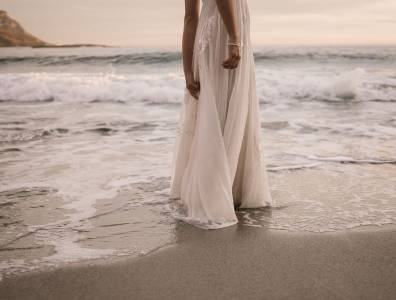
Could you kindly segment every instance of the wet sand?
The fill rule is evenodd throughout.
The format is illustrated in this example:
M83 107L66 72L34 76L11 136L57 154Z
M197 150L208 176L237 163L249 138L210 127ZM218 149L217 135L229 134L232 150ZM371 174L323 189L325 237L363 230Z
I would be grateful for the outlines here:
M75 224L70 221L75 215L51 189L19 189L0 194L2 206L0 262L3 277L0 281L0 299L245 299L396 299L396 238L394 188L395 169L394 165L372 165L332 164L325 167L307 168L270 173L273 194L279 205L270 209L237 210L239 225L213 231L202 230L174 220L168 212L167 190L169 178L163 177L159 179L130 185L114 198L95 201L93 215Z
M377 228L369 227L357 230L340 231L333 233L301 233L250 227L238 225L214 231L204 231L182 223L175 228L177 243L162 248L142 257L127 258L76 264L50 270L34 272L4 279L0 284L1 299L350 299L396 299L396 229L393 225Z

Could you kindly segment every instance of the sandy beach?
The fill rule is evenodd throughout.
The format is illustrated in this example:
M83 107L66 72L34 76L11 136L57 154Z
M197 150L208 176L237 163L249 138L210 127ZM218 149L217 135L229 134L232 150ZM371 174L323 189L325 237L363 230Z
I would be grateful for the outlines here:
M396 156L396 105L395 47L302 47L257 49L255 56L264 157L267 162L271 193L277 204L271 209L237 210L239 225L215 231L205 231L177 221L172 215L169 194L172 155L185 83L182 72L181 53L176 51L149 51L126 48L80 48L1 49L0 96L0 299L316 299L396 299Z
M333 233L294 233L237 226L215 231L203 231L181 223L176 229L177 243L162 248L142 257L68 266L4 279L0 284L0 299L209 299L394 299L396 292L396 235L394 226L380 229L371 228Z
M38 1L2 1L0 8L0 300L377 300L396 300L396 5L396 1L263 1L259 0L201 1L63 1L42 0Z

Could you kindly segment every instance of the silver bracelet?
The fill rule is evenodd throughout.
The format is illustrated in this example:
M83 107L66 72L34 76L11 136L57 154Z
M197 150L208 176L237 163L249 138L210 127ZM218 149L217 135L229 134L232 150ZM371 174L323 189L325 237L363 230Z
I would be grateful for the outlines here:
M236 46L241 47L241 43L239 42L228 42L228 45L232 45Z

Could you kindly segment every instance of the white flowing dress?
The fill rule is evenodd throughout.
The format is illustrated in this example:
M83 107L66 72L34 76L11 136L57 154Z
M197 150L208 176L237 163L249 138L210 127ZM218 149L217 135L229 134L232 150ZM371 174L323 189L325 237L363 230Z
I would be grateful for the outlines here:
M214 0L203 0L196 35L193 54L193 66L194 78L200 81L200 92L198 100L192 97L186 88L180 113L179 128L175 142L172 165L171 187L169 197L176 205L174 217L201 228L214 229L233 225L238 222L234 207L255 208L273 205L268 183L267 172L261 147L259 105L256 93L255 68L250 37L250 19L247 0L233 0L235 4L238 29L241 37L241 59L237 68L232 70L224 69L221 64L227 57L228 45L228 34Z

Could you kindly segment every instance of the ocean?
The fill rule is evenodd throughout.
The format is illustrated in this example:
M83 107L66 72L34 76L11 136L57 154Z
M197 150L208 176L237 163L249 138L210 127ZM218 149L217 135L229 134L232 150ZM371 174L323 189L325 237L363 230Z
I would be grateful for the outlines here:
M11 274L64 263L112 256L143 255L177 239L176 228L182 224L171 217L168 198L172 158L184 91L184 82L180 52L156 49L83 47L79 48L0 48L0 197L0 272ZM272 193L276 203L273 209L239 210L240 225L275 230L326 232L354 229L364 226L382 226L396 223L396 47L351 46L345 47L278 47L255 48L256 81L261 113L262 142Z

